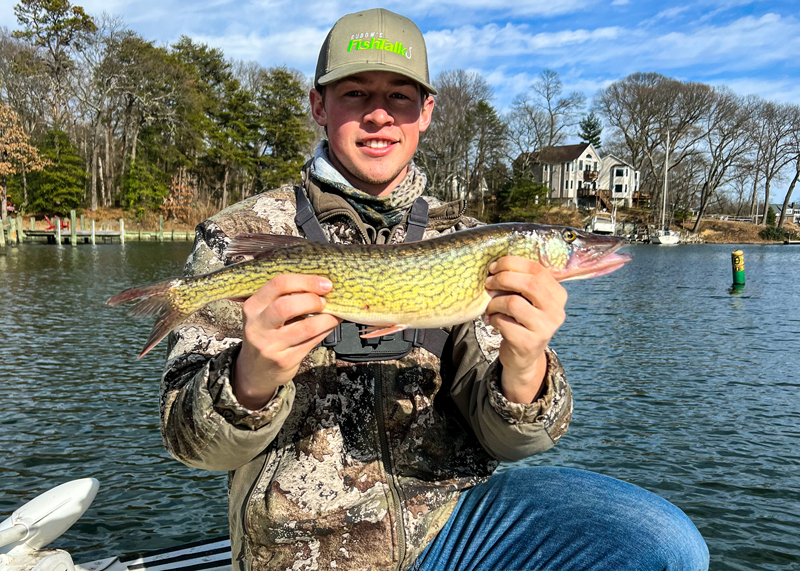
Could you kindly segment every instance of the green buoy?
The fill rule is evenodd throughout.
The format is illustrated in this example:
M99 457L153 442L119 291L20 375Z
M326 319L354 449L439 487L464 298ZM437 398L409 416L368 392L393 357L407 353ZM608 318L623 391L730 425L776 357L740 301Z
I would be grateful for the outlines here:
M733 280L733 288L742 288L745 284L745 275L744 256L742 250L737 250L732 252L731 257Z

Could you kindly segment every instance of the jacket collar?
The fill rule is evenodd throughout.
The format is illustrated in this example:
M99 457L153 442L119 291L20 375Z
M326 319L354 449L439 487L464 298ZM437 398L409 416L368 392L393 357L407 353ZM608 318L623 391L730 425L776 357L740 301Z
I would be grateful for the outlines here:
M302 185L319 221L324 222L339 216L344 217L356 227L364 243L373 243L378 231L362 220L350 203L326 184L310 175L312 159L305 164L301 171ZM446 203L441 203L437 200L428 198L429 206L429 221L428 228L440 231L453 227L462 220L466 207L465 200L458 200ZM407 212L402 221L390 230L390 234L394 235L398 227L405 227L407 223Z

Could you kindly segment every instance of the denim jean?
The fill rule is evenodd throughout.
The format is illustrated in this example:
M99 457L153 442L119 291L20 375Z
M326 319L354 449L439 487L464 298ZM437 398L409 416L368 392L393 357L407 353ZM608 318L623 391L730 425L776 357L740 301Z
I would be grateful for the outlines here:
M517 468L492 476L488 481L465 492L442 531L418 558L412 569L428 571L526 571L533 570L692 571L708 569L709 558L707 546L694 525L680 509L658 496L634 485L587 471L550 467Z

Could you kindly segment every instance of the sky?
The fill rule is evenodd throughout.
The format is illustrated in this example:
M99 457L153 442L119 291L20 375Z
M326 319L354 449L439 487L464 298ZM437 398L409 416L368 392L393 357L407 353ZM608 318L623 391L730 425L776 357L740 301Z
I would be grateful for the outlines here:
M412 18L425 35L432 77L445 70L460 69L480 72L494 89L496 107L506 111L514 97L528 88L544 68L558 71L567 91L579 90L590 99L598 90L634 72L657 72L674 78L728 86L741 95L756 94L773 101L800 103L800 0L695 0L691 3L647 0L446 0L412 3L389 0L381 4L358 1L321 0L72 0L95 17L104 12L122 17L125 24L147 39L168 45L183 35L222 49L228 58L257 61L264 66L286 65L312 76L321 42L335 21L346 13L379 6ZM17 29L12 0L0 0L0 26Z

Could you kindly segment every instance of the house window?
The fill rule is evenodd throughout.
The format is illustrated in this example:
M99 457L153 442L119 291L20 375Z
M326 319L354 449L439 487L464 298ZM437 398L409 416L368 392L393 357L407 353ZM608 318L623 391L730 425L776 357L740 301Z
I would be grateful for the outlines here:
M582 171L583 169L583 160L580 160L579 163L579 171Z
M592 156L590 153L586 155L586 159L589 160L593 159L592 158Z
M621 177L620 178L624 176L624 170L621 168L616 168L615 171L615 178L617 177Z
M616 193L623 193L623 185L621 184L617 184L616 186L615 184L614 191Z
M593 170L596 171L598 170L598 163L596 162L594 162L594 166Z

